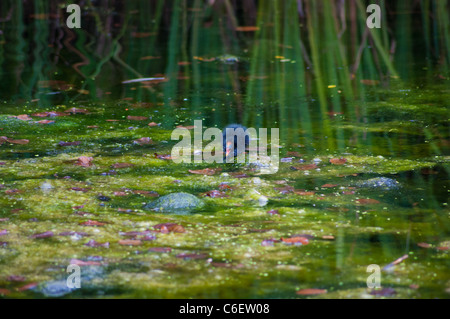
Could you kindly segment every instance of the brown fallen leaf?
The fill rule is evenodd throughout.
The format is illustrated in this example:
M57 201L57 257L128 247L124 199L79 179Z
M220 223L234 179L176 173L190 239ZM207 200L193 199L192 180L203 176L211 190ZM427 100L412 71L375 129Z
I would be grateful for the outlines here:
M309 240L307 238L298 236L293 236L295 237L285 238L281 238L281 241L287 244L298 244L305 245L309 244Z
M186 231L183 226L173 223L165 223L161 224L158 224L152 227L157 230L158 230L162 233L170 233L168 232L182 233L186 232Z
M5 194L14 194L23 193L23 191L18 189L9 189L11 190L7 190L6 189Z
M141 240L134 240L131 239L127 240L119 240L119 242L117 242L121 245L130 246L138 246L142 244Z
M155 158L165 160L170 160L172 159L171 155L167 154L165 155L154 153Z
M100 262L92 261L85 261L77 259L71 259L70 262L70 264L72 264L80 266L92 266L101 265L101 263Z
M89 114L89 111L85 109L82 109L73 107L73 108L68 109L64 111L65 113L76 114Z
M97 242L94 240L90 240L85 244L84 244L85 246L92 247L100 247L109 248L109 242L102 243L98 242Z
M235 29L235 31L240 32L254 32L259 30L260 28L257 26L237 26Z
M151 138L147 137L143 137L133 141L134 144L143 145L149 145L154 144L154 142Z
M207 169L197 170L187 170L192 174L196 174L203 175L212 176L220 172L221 172L222 169L220 168L214 168L216 169L209 168L205 168Z
M37 239L47 238L55 236L53 235L55 234L51 231L46 231L48 232L39 233L31 235L30 238Z
M320 187L322 188L333 188L339 185L335 184L325 184Z
M36 287L39 284L36 282L32 282L34 283L30 283L25 285L18 288L17 287L17 291L22 292L28 290L29 290Z
M315 192L313 191L307 191L299 190L295 190L294 193L298 195L304 196L308 196L315 195Z
M320 289L311 288L307 289L302 289L297 291L296 294L299 295L318 295L327 293L327 290L325 289Z
M128 121L129 120L140 121L148 120L150 118L143 116L132 116L131 115L127 116Z
M303 164L305 165L291 166L291 169L296 170L309 170L316 169L318 166L315 164Z
M182 128L190 130L195 128L197 127L193 125L189 126L185 126L179 125L175 127L178 128Z
M10 143L11 144L15 144L24 145L29 143L29 140L25 139L21 139L17 140L9 138L5 136L0 136L0 145L6 142Z
M132 167L136 165L129 163L116 163L112 165L111 166L111 167L116 169L125 168Z
M107 224L105 223L103 223L98 221L92 220L88 220L88 221L80 223L80 225L87 226L103 226Z
M8 295L12 292L8 289L4 288L0 288L0 295Z
M336 165L342 165L346 163L347 161L347 159L343 158L332 158L334 159L330 159L330 163Z
M54 117L63 116L67 116L70 114L59 112L51 111L49 112L44 112L36 113L32 114L32 116L37 117Z
M396 291L392 288L383 288L379 290L373 290L369 293L372 295L379 296L385 296L387 297L392 296L396 294Z
M84 167L89 167L93 165L92 163L93 159L92 157L82 156L78 158L75 164L76 165Z
M375 86L379 84L380 82L378 80L362 79L361 78L360 83L368 86Z
M365 198L367 199L359 199L355 200L355 203L358 205L362 205L379 204L380 202L380 201L373 199Z
M151 252L168 253L172 251L172 248L168 247L153 247L148 250L150 252Z
M207 254L189 253L181 253L175 256L178 258L181 258L186 260L199 259L205 259L209 257L209 255Z
M81 141L68 142L60 141L58 144L58 146L64 146L62 147L69 146L77 146L81 144Z
M29 115L25 114L21 114L23 115L13 116L16 118L20 120L27 121L33 120L32 119Z
M41 121L37 121L36 123L41 124L50 124L55 123L55 121L49 120L39 120Z

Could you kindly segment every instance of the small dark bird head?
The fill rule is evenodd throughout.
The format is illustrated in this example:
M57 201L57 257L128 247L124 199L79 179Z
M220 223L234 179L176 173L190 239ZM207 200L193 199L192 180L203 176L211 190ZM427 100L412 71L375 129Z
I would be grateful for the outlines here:
M238 129L242 129L244 133L247 129L246 127L239 124L231 124L224 128L223 133L223 146L224 158L227 158L231 156L235 157L239 154L238 151L238 144L239 138L238 140L239 132L241 130L235 131ZM234 131L234 138L231 138L230 141L227 141L227 129L232 131L230 132L233 133ZM244 137L245 144L244 148L247 148L249 144L249 135L245 133L245 139ZM233 148L234 152L232 153Z

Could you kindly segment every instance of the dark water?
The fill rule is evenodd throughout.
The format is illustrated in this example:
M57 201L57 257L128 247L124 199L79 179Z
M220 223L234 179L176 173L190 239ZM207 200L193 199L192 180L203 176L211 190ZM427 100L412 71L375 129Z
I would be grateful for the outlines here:
M381 273L381 286L394 289L398 298L448 298L450 286L448 249L450 245L448 200L449 184L449 62L448 3L444 1L393 2L382 8L383 28L370 31L365 26L365 9L361 1L275 1L264 3L249 1L213 1L211 6L201 1L91 1L82 4L82 28L69 30L65 25L64 1L2 1L0 8L0 135L10 138L0 144L0 231L5 230L0 242L0 296L17 298L52 296L45 287L50 282L66 278L66 266L74 260L94 261L94 265L82 266L82 289L70 291L55 285L64 297L209 298L297 298L296 290L311 288L326 289L325 298L373 298L367 286L367 265L386 266L406 254L408 258ZM203 120L203 126L221 128L230 123L280 130L279 153L284 160L276 174L260 175L244 166L225 166L218 164L178 164L154 156L169 154L174 143L169 137L177 125L190 126L195 120ZM192 215L166 215L142 211L142 204L154 199L148 192L162 195L182 191L204 198L205 191L217 190L222 182L233 188L224 198L205 198L206 208ZM155 233L156 240L121 244L122 232L154 230L155 225L170 222L184 226L186 233ZM223 171L213 176L196 175L187 171L221 167ZM372 178L390 179L395 187L366 186ZM307 245L287 245L284 240L300 234L309 240ZM93 167L73 165L80 156L92 157ZM59 236L64 231L88 232L89 237ZM109 244L109 248L84 246L89 240ZM158 246L172 249L165 254L147 251ZM141 145L133 141L149 136L154 143ZM106 223L96 227L82 225L90 219ZM33 234L53 231L49 238L33 238ZM59 141L80 143L70 146L58 146ZM116 163L129 163L135 166L114 168ZM258 204L262 195L269 200L263 207ZM233 178L232 172L246 174L246 178ZM41 118L37 113L61 111ZM19 289L29 283L36 283L36 288ZM31 120L10 117L28 114ZM198 254L190 258L179 257L184 253ZM317 164L307 170L301 165ZM10 276L24 276L20 282ZM35 123L44 119L55 123Z

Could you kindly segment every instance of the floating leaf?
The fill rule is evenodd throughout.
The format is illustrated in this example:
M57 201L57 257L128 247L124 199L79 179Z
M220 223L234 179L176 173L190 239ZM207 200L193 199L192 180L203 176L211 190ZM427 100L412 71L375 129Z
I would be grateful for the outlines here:
M184 233L185 231L184 227L178 224L172 223L165 223L161 224L154 225L153 228L158 230L162 233L176 232L177 233Z
M189 126L185 126L179 125L180 126L176 126L176 128L181 128L190 130L195 128L197 127L193 125Z
M70 262L70 264L81 266L94 266L101 265L101 263L96 261L85 261L77 259L71 259Z
M325 188L333 188L339 185L335 184L325 184L320 187Z
M368 86L375 86L379 84L380 82L378 80L362 79L361 78L360 83L361 83Z
M143 137L133 141L134 144L145 145L149 145L154 144L154 142L151 138L147 137Z
M355 203L358 205L365 205L378 204L381 202L379 201L374 199L370 199L368 198L366 199L359 199L355 200Z
M257 26L237 26L235 29L235 31L240 32L254 32L259 30L260 28Z
M21 292L32 289L36 287L37 287L38 283L34 282L32 283L30 283L25 285L18 288L16 289L20 292Z
M37 239L53 237L54 235L55 234L51 231L46 231L48 232L38 233L30 236L30 238Z
M308 289L302 289L297 291L296 294L299 295L315 295L326 294L327 292L327 290L325 289L320 289L310 288Z
M313 191L307 191L299 190L295 190L294 193L298 195L304 196L308 196L315 195L315 192Z
M305 245L309 244L309 240L307 238L298 236L293 236L295 237L285 238L281 238L281 241L287 244L298 244Z
M73 107L73 108L68 109L64 111L65 113L76 114L89 114L89 111L85 109L82 109Z
M93 159L92 157L82 156L78 158L75 164L76 165L84 167L89 167L93 165L92 163Z
M32 119L29 115L25 114L20 115L14 117L20 120L27 121L33 120Z
M88 220L88 221L80 223L80 225L87 226L103 226L107 224L105 223L103 223L98 221L92 220Z
M119 240L119 242L117 242L121 245L132 246L138 246L142 244L141 240Z
M23 192L22 190L14 189L9 189L11 190L7 190L6 189L5 194L12 194L23 193Z
M51 124L55 123L55 121L49 120L39 120L41 121L37 121L36 123L41 124Z
M165 155L154 153L155 158L165 160L170 160L172 159L171 155L167 154L168 155Z
M140 121L148 120L150 118L143 116L129 116L131 115L127 116L128 121L129 120Z
M56 117L63 116L67 116L70 114L59 112L51 111L49 112L44 112L36 113L32 114L32 116L37 117Z
M17 140L9 138L5 136L0 136L0 145L4 143L5 142L7 142L11 144L15 144L24 145L29 143L29 140L25 139L21 139Z
M95 241L95 240L91 240L89 241L85 244L83 245L90 247L100 247L109 248L109 242L102 243L98 242Z
M112 165L111 166L111 167L116 169L125 168L132 167L136 165L129 163L116 163Z
M332 158L334 159L330 159L330 163L334 164L335 165L342 165L346 163L347 161L347 159L343 158Z
M150 252L167 253L171 252L172 250L172 248L168 247L153 247L148 250Z
M176 255L177 258L181 258L186 260L197 259L205 259L209 257L210 256L206 254L190 253L183 253Z
M81 142L80 141L68 142L61 141L57 144L60 146L64 146L62 147L69 146L77 146L81 144Z
M0 288L0 295L8 295L12 292L8 289L4 288Z
M392 288L383 288L380 290L373 290L369 293L372 295L379 296L387 296L387 297L396 295L396 291Z

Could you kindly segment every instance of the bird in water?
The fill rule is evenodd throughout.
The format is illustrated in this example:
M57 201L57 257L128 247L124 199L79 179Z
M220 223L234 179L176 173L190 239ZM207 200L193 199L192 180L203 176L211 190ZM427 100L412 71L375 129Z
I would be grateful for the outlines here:
M244 126L239 124L230 124L224 128L222 133L223 137L223 149L224 159L227 159L231 157L235 157L243 151L249 146L249 135L244 132L248 129ZM239 139L238 138L240 134L240 130L236 131L238 129L242 129L245 135L244 142L245 144L243 150L238 150L238 143ZM234 136L234 141L227 141L227 128ZM234 153L233 151L234 148Z

